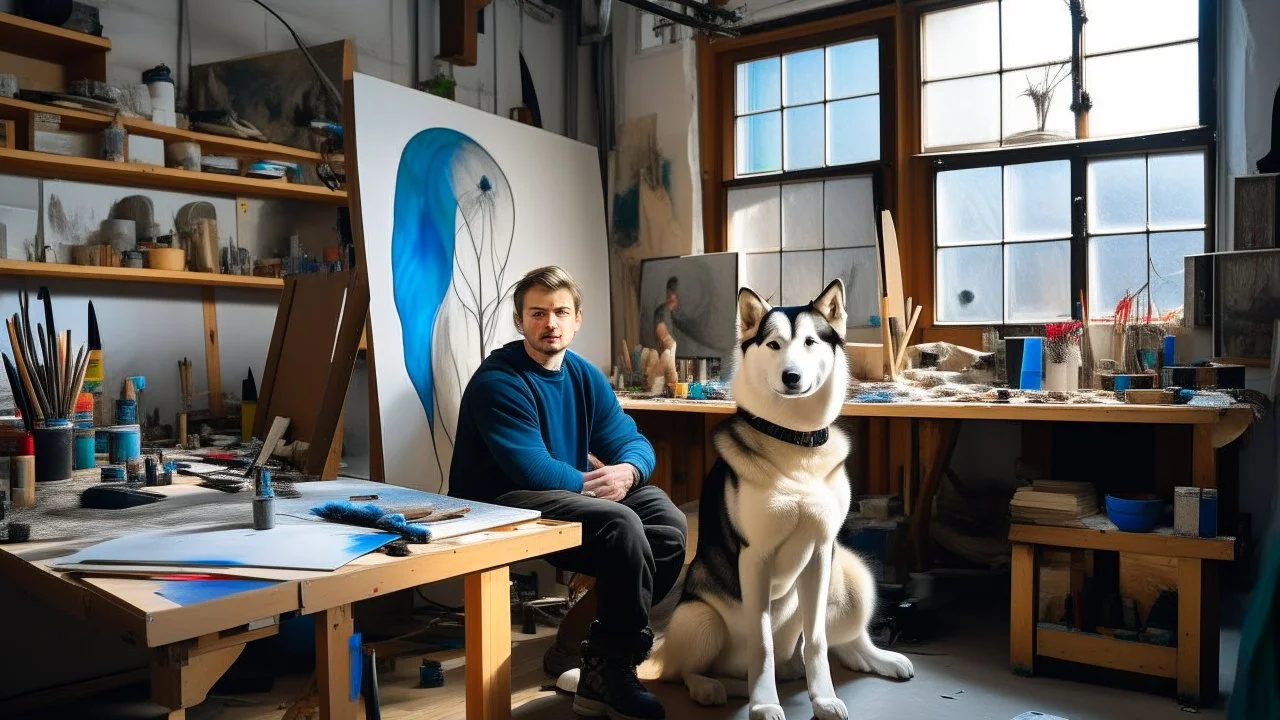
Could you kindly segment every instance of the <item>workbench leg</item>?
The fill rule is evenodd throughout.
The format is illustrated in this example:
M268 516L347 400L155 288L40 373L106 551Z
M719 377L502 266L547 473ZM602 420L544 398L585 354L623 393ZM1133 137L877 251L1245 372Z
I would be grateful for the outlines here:
M1192 483L1194 487L1203 488L1217 488L1216 452L1213 440L1213 424L1202 424L1193 425L1192 436Z
M1216 567L1212 562L1194 558L1179 558L1178 566L1177 696L1181 704L1194 707L1211 705L1216 702L1218 690L1219 652L1220 637Z
M351 697L352 663L351 643L354 632L352 606L348 604L315 613L316 676L322 720L354 720L357 716L357 700Z
M464 587L465 646L465 708L467 720L509 720L511 713L511 624L509 567L502 567L466 575Z
M926 552L930 536L929 531L934 500L943 475L949 466L958 438L960 423L954 420L935 420L926 419L918 421L919 461L921 484L919 491L915 498L914 507L907 505L912 514L910 520L910 540L913 568L918 571L924 571L926 563Z
M172 646L154 649L151 664L151 695L154 702L162 707L170 709L169 720L182 720L185 716L185 709L196 706L204 701L209 691L239 656L245 646L241 644L221 648L200 654L189 654L188 650Z
M1035 644L1035 629L1037 624L1038 574L1035 561L1036 547L1030 544L1013 543L1011 548L1010 609L1010 657L1011 669L1016 675L1031 676L1034 672Z

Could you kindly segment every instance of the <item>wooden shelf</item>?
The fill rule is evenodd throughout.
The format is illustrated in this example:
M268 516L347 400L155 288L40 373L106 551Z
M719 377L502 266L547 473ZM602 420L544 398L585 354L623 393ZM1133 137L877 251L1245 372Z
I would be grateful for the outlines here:
M1010 524L1009 537L1010 542L1038 545L1136 553L1166 557L1227 561L1233 560L1235 555L1235 538L1227 536L1212 538L1187 537L1166 533L1137 533L1023 524Z
M259 159L274 159L316 164L323 159L319 152L298 148L165 126L137 117L121 117L122 124L128 133L160 139L167 143L177 141L195 141L201 145L202 153L231 155ZM25 119L30 112L46 112L60 115L63 119L62 125L64 129L80 131L98 131L110 125L111 115L90 109L67 107L0 97L0 116L16 120Z
M39 277L176 285L189 285L209 287L237 287L270 290L282 290L284 283L283 279L251 276L132 268L85 266L0 259L0 276Z
M105 53L111 50L112 45L109 39L95 36L34 21L13 14L0 12L0 48L6 52L51 62L67 62L89 55Z
M289 183L283 180L268 180L211 173L190 172L185 170L130 163L121 163L20 150L0 149L0 173L128 186L134 186L193 193L234 195L263 198L275 198L343 205L347 204L347 192L332 191L325 187Z

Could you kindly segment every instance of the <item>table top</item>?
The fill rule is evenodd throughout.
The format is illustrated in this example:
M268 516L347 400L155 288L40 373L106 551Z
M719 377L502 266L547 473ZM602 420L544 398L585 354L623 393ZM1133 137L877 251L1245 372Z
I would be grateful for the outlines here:
M381 594L512 563L581 544L580 524L539 519L410 547L411 555L397 559L382 553L370 553L333 572L263 571L246 570L244 577L232 578L232 582L253 577L270 582L248 582L249 589L184 605L160 594L177 582L173 577L147 578L140 567L138 577L55 571L50 566L79 548L71 541L42 541L0 545L0 573L9 584L88 623L112 629L131 637L138 647L158 647L236 628L272 625L282 613L311 613ZM237 573L231 568L169 568L150 569L154 573Z
M1214 424L1222 422L1239 422L1246 426L1252 421L1252 410L1248 405L1236 404L1225 407L1199 407L1184 405L1145 405L1112 403L1047 403L1025 402L994 403L937 401L933 402L904 401L885 403L845 402L841 416L858 417L1014 421L1057 421L1158 424ZM707 414L733 414L736 410L736 404L728 400L693 400L658 398L639 398L620 396L619 400L623 410L640 411L692 412Z

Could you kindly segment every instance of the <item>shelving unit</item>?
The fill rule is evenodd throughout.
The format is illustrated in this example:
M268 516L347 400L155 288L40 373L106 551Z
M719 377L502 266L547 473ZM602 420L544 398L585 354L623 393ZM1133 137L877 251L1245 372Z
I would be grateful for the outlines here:
M283 279L251 276L136 268L106 267L34 262L20 260L0 259L0 276L37 277L108 281L124 281L136 283L216 287L237 287L281 291L284 283Z

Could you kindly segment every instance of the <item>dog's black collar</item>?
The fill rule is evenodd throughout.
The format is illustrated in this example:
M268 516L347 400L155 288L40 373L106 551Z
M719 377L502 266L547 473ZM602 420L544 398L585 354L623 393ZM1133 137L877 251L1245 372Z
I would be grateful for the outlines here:
M738 413L752 428L776 439L798 446L810 448L822 446L827 442L829 435L829 429L825 427L815 431L799 431L781 426L739 408Z

